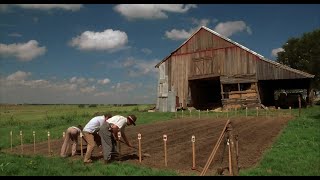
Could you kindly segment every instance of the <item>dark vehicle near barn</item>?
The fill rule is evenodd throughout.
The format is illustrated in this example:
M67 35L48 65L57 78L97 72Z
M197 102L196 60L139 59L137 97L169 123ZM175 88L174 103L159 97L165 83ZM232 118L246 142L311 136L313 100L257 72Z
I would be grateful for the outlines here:
M301 107L305 108L307 105L306 101L303 97L301 93L287 93L283 92L279 94L278 100L276 100L276 105L277 109L279 107L282 109L288 109L289 107L294 108L299 108L299 98L300 96L301 103Z

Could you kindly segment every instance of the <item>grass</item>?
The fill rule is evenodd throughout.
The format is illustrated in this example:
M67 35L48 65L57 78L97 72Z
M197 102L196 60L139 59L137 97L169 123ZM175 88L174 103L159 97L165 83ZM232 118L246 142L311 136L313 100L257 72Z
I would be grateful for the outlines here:
M289 122L287 126L277 140L273 145L271 149L266 152L264 156L259 165L251 169L240 171L240 175L247 176L256 176L254 175L263 176L320 176L320 106L316 106L308 109L303 109L301 116Z
M173 171L163 170L159 170L145 167L137 166L125 163L119 163L115 162L111 164L105 165L100 162L95 163L88 165L84 165L82 161L80 160L64 159L56 157L51 158L47 158L39 156L25 156L23 157L15 155L8 155L0 152L0 176L62 176L128 176L175 176L178 174Z

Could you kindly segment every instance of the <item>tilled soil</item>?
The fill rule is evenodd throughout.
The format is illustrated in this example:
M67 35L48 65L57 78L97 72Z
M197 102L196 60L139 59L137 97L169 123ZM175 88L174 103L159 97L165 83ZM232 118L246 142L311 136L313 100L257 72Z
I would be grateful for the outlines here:
M120 159L118 161L132 163L155 168L172 169L183 174L190 173L200 174L214 148L215 145L227 121L227 118L205 118L201 119L193 118L186 118L160 122L145 125L131 126L126 128L127 137L131 140L132 144L138 147L137 133L141 133L141 138L142 160L140 164L139 159L139 154L137 150L126 146L125 144L121 144ZM233 129L232 131L234 135L238 135L238 163L240 170L254 166L258 163L266 149L270 148L272 144L283 128L292 117L285 117L239 117L230 119ZM225 145L225 136L209 168L208 173L215 173L218 167L228 167L228 146ZM61 138L60 140L51 141L50 144L53 156L59 156L60 150L63 142ZM48 142L36 143L36 153L48 156ZM96 161L103 159L101 147L96 147L93 153L93 160ZM34 155L33 144L29 144L23 146L24 154ZM191 138L193 134L195 137L195 170L191 169L193 165L192 145ZM163 134L167 135L166 147L167 161L167 166L165 166L165 158ZM18 146L13 149L13 153L21 154L21 148ZM78 154L74 158L82 158L80 152L80 146L78 146ZM228 175L228 172L223 173Z

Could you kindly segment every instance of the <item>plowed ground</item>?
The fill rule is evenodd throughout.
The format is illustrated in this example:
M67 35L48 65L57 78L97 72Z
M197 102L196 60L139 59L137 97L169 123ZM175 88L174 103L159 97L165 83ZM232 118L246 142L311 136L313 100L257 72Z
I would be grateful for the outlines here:
M120 158L119 162L126 162L148 167L159 168L172 169L183 174L188 173L193 173L200 174L208 159L227 121L227 118L205 118L201 119L193 118L184 118L144 125L130 126L126 128L126 133L132 144L138 147L137 133L141 133L142 161L140 164L139 160L138 151L132 148L128 148L125 144L121 144ZM239 117L230 119L233 129L233 134L238 136L238 163L240 170L254 166L258 163L264 153L272 144L283 128L292 117L285 117ZM219 167L228 167L228 147L224 143L226 138L224 138L209 168L208 173L214 174ZM62 139L49 142L53 156L58 156L63 142ZM36 143L36 153L48 156L48 142ZM99 161L103 159L101 147L96 147L93 154L93 161ZM196 170L191 170L193 165L192 154L192 145L191 138L193 134L195 137L195 164ZM24 154L34 154L33 144L28 144L23 146ZM167 155L167 166L165 166L165 159L163 135L167 135L166 147ZM81 159L80 144L78 147L78 154L71 158ZM21 148L18 146L13 149L13 153L21 154ZM85 142L83 146L85 153ZM228 174L227 170L223 174Z

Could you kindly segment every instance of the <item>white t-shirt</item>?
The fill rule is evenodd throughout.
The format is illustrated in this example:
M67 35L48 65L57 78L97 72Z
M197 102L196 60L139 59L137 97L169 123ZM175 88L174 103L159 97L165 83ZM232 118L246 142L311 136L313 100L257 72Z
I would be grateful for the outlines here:
M87 132L92 133L98 129L101 127L99 126L102 126L105 121L105 116L103 115L101 116L97 116L91 119L86 125L83 129L83 131Z
M111 124L117 125L119 128L119 129L123 130L125 127L127 123L127 118L120 115L116 115L112 117L107 120L108 123Z

